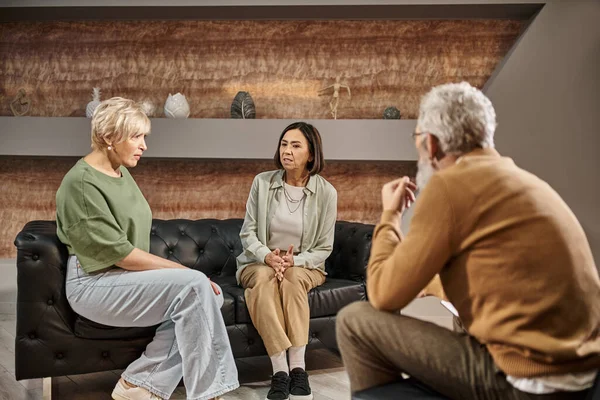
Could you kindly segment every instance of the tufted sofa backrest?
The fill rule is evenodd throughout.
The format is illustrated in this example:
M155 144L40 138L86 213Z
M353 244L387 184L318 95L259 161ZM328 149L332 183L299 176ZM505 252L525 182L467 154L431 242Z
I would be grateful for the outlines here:
M150 249L152 253L201 271L210 277L221 277L234 276L237 268L236 257L243 251L239 235L243 221L239 219L218 220L214 219L192 220L175 219L171 220L154 219L152 223ZM334 245L332 253L326 261L326 270L330 278L349 279L359 281L364 280L365 271L370 253L371 239L374 227L366 224L341 221L336 222ZM56 223L52 221L30 221L16 239L15 244L18 248L18 265L24 266L23 273L30 271L27 267L31 264L33 274L38 273L37 268L48 264L55 268L43 270L44 274L55 273L64 274L68 256L66 248L56 237Z
M171 220L163 220L155 219L152 224L151 237L151 252L157 255L201 271L210 277L221 276L235 276L236 267L236 257L243 251L239 235L243 223L243 219L236 219L218 220L214 219L192 220L175 219ZM370 252L370 248L373 226L357 223L338 221L336 225L333 252L326 262L326 269L330 277L358 280L363 279Z
M152 223L150 249L151 253L174 261L191 268L199 270L210 277L219 276L234 276L237 268L236 263L236 257L243 251L239 235L243 223L243 219L236 219L218 220L214 219L192 220L175 219L171 220L164 220L154 219Z

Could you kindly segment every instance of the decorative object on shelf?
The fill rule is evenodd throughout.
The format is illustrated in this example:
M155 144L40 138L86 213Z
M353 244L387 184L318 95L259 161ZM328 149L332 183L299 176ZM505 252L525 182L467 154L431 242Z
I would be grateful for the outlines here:
M23 116L27 114L30 110L30 100L27 96L25 89L22 88L18 90L17 94L13 100L10 104L10 108L14 116Z
M165 103L164 108L164 112L166 117L171 118L188 118L190 112L190 108L185 96L180 93L173 95L169 94L168 98Z
M155 117L156 115L157 109L156 105L152 102L150 100L146 99L140 103L140 106L145 114L149 117Z
M401 119L401 114L397 107L391 106L385 109L383 113L383 119Z
M231 108L231 118L236 119L255 119L256 117L255 105L253 100L249 92L243 91L239 91L236 95L232 103Z
M326 91L333 88L332 100L330 102L330 111L334 119L337 119L337 110L339 102L340 89L347 89L350 100L351 98L351 93L350 88L346 85L340 83L340 76L337 76L334 84L326 87L318 91L319 95L324 95Z
M93 87L92 97L92 101L89 102L86 107L86 117L91 119L96 108L100 103L101 102L100 97L101 93L100 88L96 87L94 89Z

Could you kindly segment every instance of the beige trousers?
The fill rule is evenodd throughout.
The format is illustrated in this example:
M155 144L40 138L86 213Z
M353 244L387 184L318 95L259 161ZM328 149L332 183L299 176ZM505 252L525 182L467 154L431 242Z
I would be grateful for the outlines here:
M274 269L264 264L253 264L244 269L240 277L240 283L245 289L245 297L250 316L265 345L269 356L275 355L291 347L303 346L308 343L308 334L310 318L310 311L308 303L308 292L315 287L322 285L325 281L325 275L317 270L312 270L299 267L292 267L287 269L284 274L284 278L281 282L276 278Z

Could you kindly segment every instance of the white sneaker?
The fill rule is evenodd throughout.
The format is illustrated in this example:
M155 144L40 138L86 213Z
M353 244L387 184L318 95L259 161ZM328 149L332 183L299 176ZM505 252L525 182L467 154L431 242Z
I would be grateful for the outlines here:
M120 378L112 393L112 399L117 400L163 400L146 389L139 387L130 387Z

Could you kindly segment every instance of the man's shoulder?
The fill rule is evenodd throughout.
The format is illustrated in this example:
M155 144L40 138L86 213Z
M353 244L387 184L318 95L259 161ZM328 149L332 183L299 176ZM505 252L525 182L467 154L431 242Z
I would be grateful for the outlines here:
M534 174L516 165L511 158L499 157L494 159L480 160L469 160L437 172L432 178L429 185L445 192L447 199L458 207L467 210L476 204L497 204L489 199L500 196L509 199L522 199L529 196L553 196L557 194L548 183ZM459 202L463 206L458 206Z
M520 167L509 157L474 157L465 160L461 160L451 167L439 171L434 175L446 182L452 181L453 183L462 182L467 186L471 186L479 181L483 183L498 178L512 177L530 180L531 183L545 183L542 179Z

